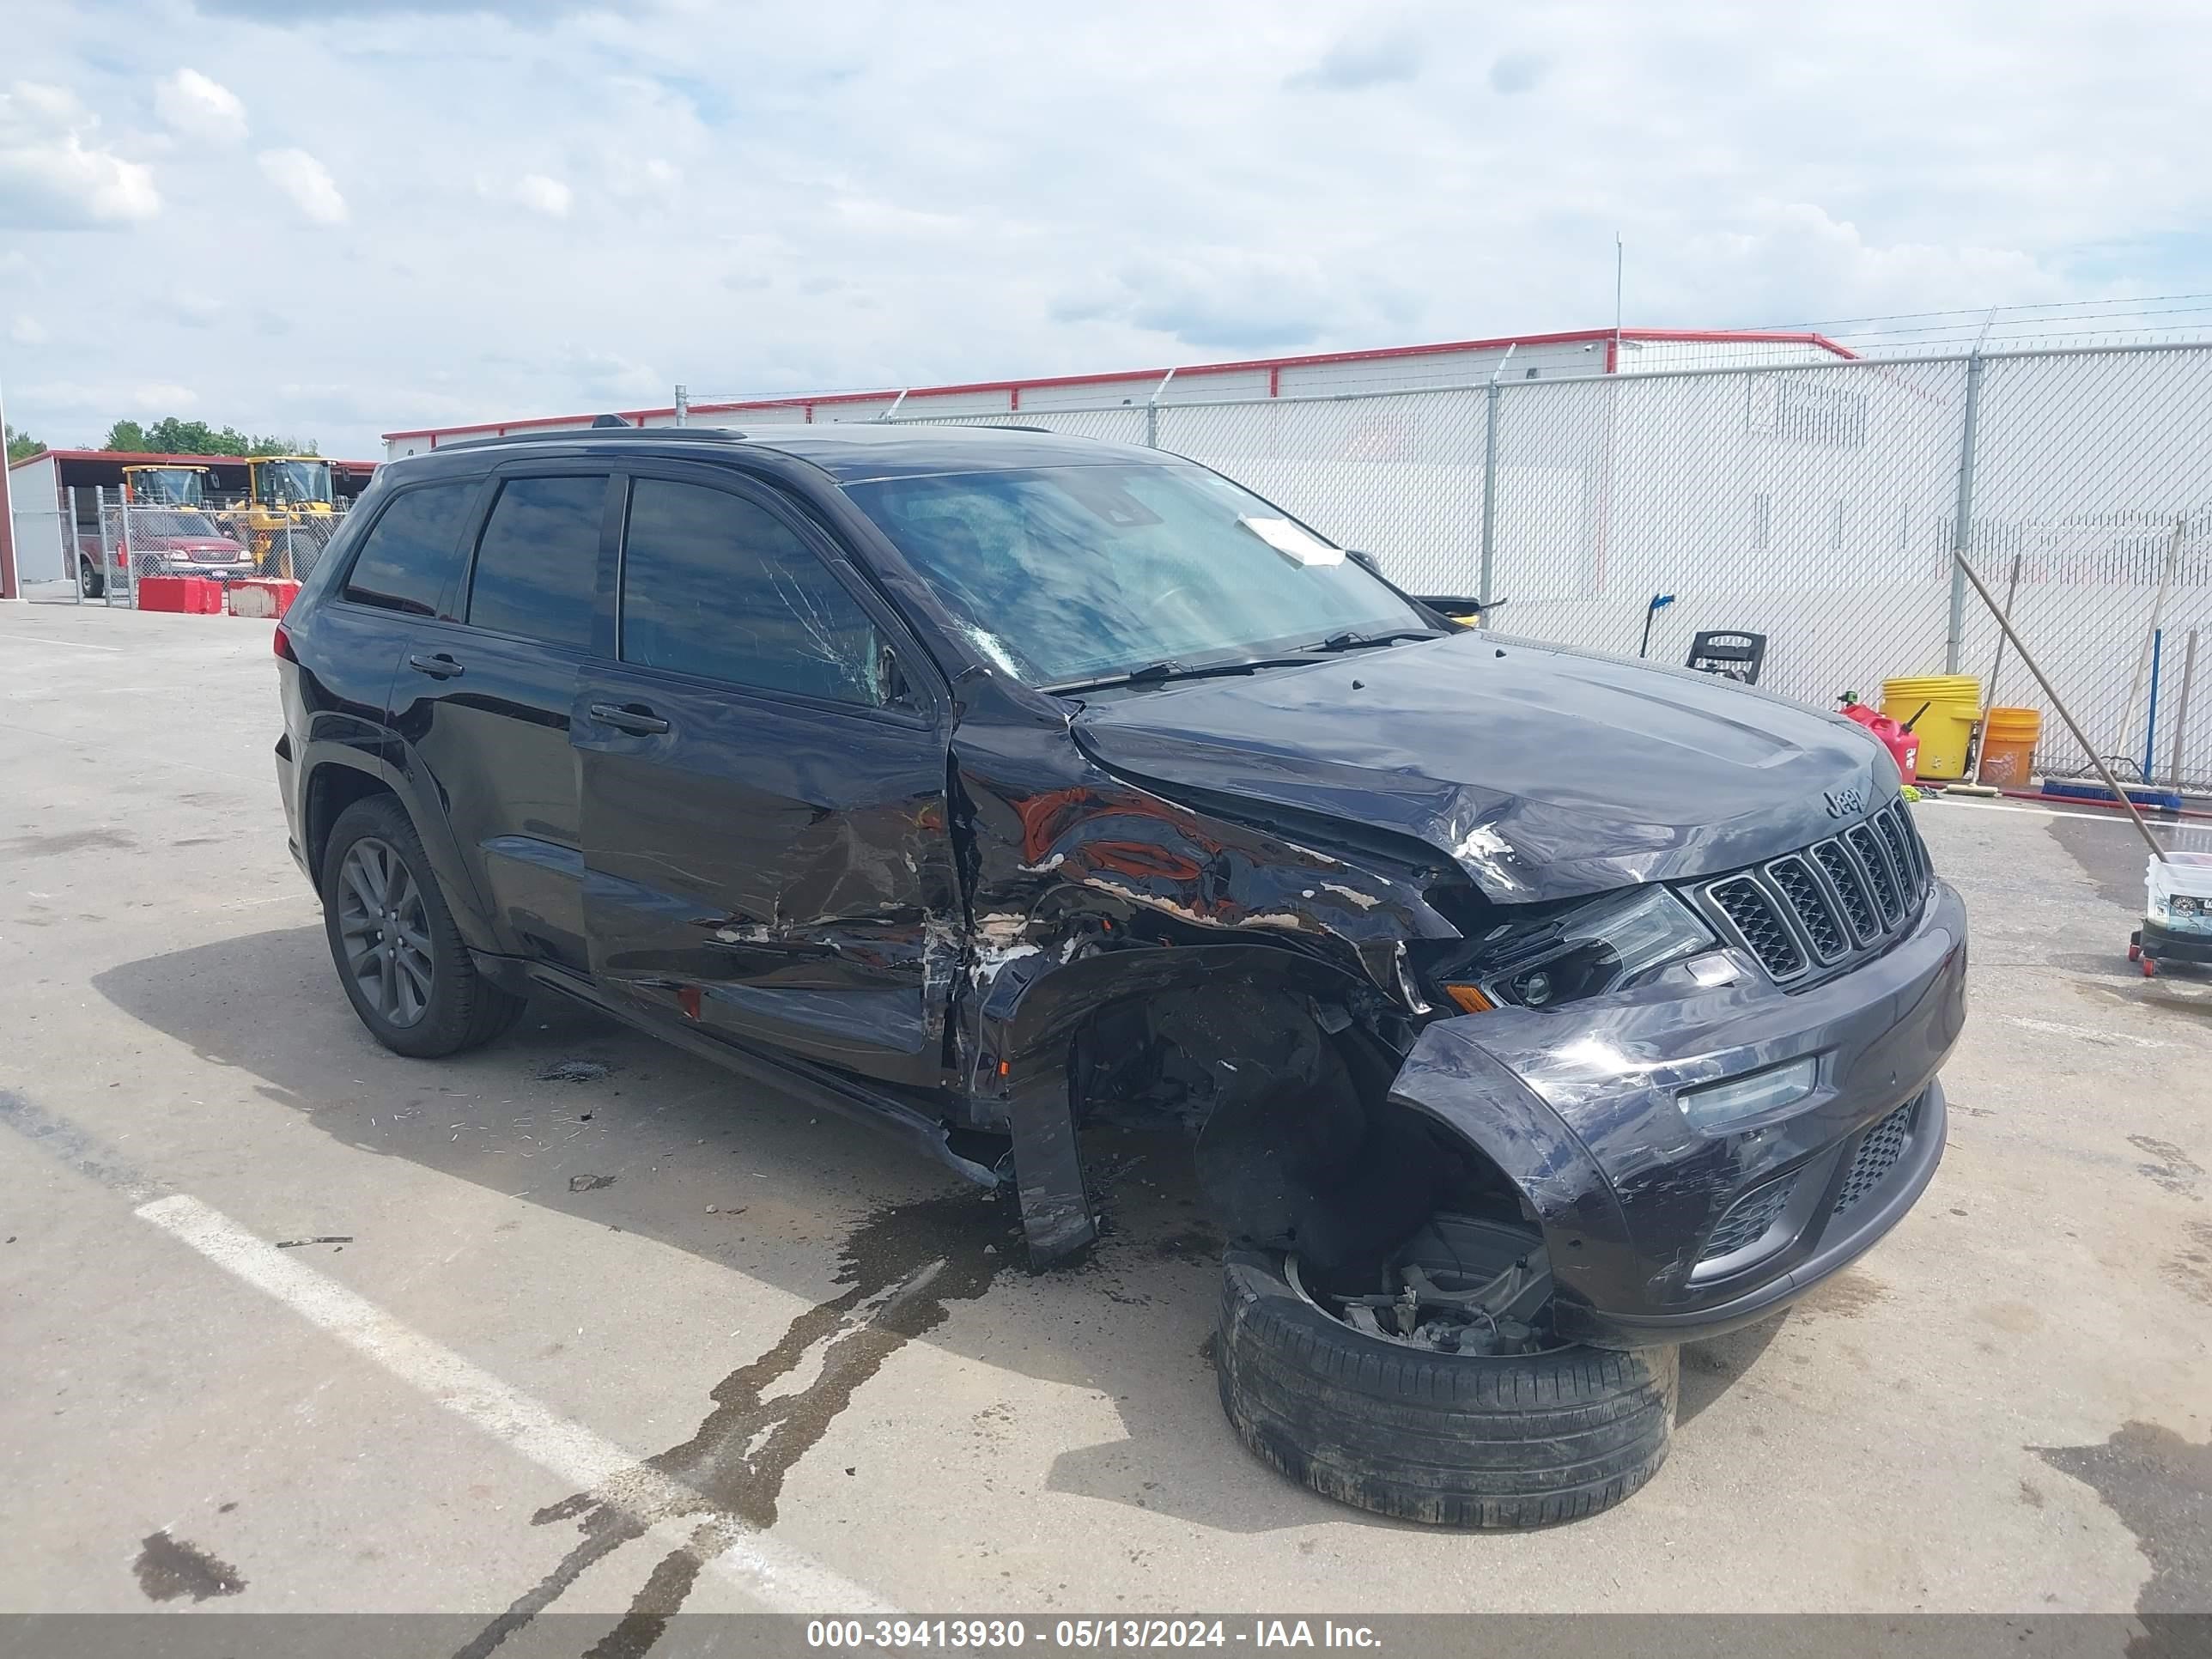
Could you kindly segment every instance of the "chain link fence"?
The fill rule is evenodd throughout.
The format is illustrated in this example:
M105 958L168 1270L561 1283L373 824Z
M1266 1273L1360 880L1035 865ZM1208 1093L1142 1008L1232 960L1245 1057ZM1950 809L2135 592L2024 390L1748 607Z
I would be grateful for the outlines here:
M1825 707L1849 690L1875 701L1885 678L1954 672L1989 681L2000 633L1951 563L1955 544L2001 599L2017 578L2013 620L2094 742L2120 773L2212 787L2212 710L2176 730L2194 691L2191 636L2203 632L2204 673L2212 678L2212 346L2195 343L1628 374L1296 398L926 417L927 422L1031 426L1157 447L1199 460L1253 488L1344 544L1374 553L1404 588L1504 600L1496 621L1506 632L1633 655L1649 623L1651 659L1681 664L1698 630L1744 630L1768 638L1761 686ZM1994 700L2044 710L2038 769L2071 775L2088 767L2015 653L2008 653Z
M186 506L129 500L118 487L73 487L64 490L57 508L16 508L14 518L25 598L36 601L131 607L137 603L140 583L148 577L191 577L228 584L242 580L306 580L344 522L345 501L325 512L289 513L235 505Z

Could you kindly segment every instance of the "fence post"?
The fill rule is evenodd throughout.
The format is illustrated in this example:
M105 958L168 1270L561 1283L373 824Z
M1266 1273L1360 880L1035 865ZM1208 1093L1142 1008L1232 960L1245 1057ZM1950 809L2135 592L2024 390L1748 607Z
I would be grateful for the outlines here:
M72 603L82 605L84 598L82 548L79 544L79 529L82 510L81 497L84 486L70 486L66 492L68 506L63 532L64 568L72 586Z
M1946 674L1958 674L1961 662L1966 583L1963 562L1970 551L1978 419L1978 406L1984 360L1978 342L1968 364L1954 524L1945 666Z
M1176 368L1170 366L1153 391L1146 406L1143 442L1146 447L1158 447L1158 410L1160 398L1175 376Z
M1517 348L1517 342L1510 344L1488 378L1486 391L1486 432L1484 471L1484 495L1478 598L1486 614L1491 603L1494 565L1498 443L1502 374Z
M110 521L106 487L101 486L94 489L100 543L100 564L102 604L112 606L115 569L114 538Z
M1486 429L1480 572L1478 593L1481 606L1486 611L1491 602L1494 563L1498 425L1501 389L1496 374L1492 374L1486 391Z

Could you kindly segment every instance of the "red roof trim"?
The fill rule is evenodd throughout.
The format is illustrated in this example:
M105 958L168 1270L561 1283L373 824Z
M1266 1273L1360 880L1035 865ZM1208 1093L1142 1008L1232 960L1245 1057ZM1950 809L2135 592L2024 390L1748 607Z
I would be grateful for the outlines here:
M1790 343L1813 345L1849 360L1857 354L1820 334L1810 331L1638 329L1589 330L1217 362L1175 368L1178 382L1194 377L1266 369L1275 384L1283 368L1403 359L1521 345L1534 346L1620 340L1655 343ZM1053 376L1037 376L910 387L907 394L913 398L983 393L1008 394L1017 409L1022 391L1159 380L1170 372L1164 367ZM691 416L888 400L902 388L890 388L688 405ZM572 415L397 430L381 434L386 441L589 423L594 415ZM673 417L672 406L617 411L626 423L643 425L647 416Z
M51 459L70 461L93 461L118 465L162 465L242 466L250 458L219 455L202 455L83 449L50 449L9 464L11 471L39 461ZM374 471L379 462L327 459L334 468L349 472Z

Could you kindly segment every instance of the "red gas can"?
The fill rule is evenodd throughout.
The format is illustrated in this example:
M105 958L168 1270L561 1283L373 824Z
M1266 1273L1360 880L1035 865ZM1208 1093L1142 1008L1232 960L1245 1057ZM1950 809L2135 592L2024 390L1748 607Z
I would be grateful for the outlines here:
M1919 744L1918 736L1875 708L1846 698L1839 709L1844 717L1866 726L1890 752L1905 784L1917 782L1917 760Z

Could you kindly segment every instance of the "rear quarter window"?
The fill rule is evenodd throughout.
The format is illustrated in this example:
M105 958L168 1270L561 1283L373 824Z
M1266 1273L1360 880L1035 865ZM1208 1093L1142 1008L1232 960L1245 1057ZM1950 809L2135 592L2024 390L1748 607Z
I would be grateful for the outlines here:
M461 566L463 525L477 485L474 481L427 485L398 495L369 529L347 578L343 597L353 603L416 616L437 617L441 599Z

